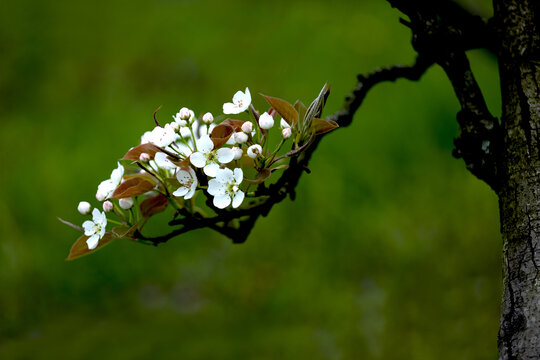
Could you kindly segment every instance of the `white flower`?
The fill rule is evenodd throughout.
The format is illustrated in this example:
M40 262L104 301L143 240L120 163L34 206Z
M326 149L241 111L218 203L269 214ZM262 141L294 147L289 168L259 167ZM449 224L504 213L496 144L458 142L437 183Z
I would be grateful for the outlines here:
M120 199L119 200L119 205L122 209L126 210L130 209L133 205L134 203L133 198L122 198Z
M91 209L91 204L85 201L81 201L78 205L78 210L82 215L86 215L90 213Z
M213 123L214 119L213 115L209 112L208 112L203 115L202 120L205 124L209 124Z
M111 197L115 190L121 182L124 172L123 166L118 162L118 167L112 171L110 179L105 180L100 183L97 190L96 197L98 201L103 201Z
M236 208L240 206L245 196L244 192L239 189L239 186L243 179L243 170L235 167L234 172L227 168L223 169L217 169L216 178L209 181L208 186L208 193L214 196L213 203L218 209L223 209L232 203L233 208Z
M261 129L265 129L266 130L272 128L274 124L274 120L273 117L266 112L259 116L259 125Z
M178 167L170 160L169 161L168 155L162 152L159 152L155 154L154 160L156 165L160 168L168 170L174 170Z
M243 152L241 148L235 146L230 149L232 150L234 155L233 159L235 160L239 160L242 156Z
M250 146L247 151L247 154L250 158L255 159L258 155L262 154L262 149L261 145L257 144Z
M234 139L236 143L240 144L244 143L248 141L248 136L246 133L242 132L235 132L233 136Z
M105 234L107 222L106 216L104 212L100 212L98 209L94 208L92 215L93 215L93 221L87 220L82 225L84 230L84 234L89 237L86 241L89 249L93 249L97 246L99 239L103 238Z
M103 203L103 208L104 212L109 212L113 210L114 206L112 202L108 200Z
M253 123L249 121L247 121L242 124L241 128L244 133L249 134L253 131Z
M284 128L282 131L282 135L284 139L285 139L289 138L292 134L292 132L291 128Z
M163 127L157 126L150 132L146 132L141 139L141 143L151 143L157 146L162 147L166 147L168 146L179 138L171 124L167 124Z
M180 184L180 186L177 190L173 192L173 195L179 197L184 197L185 200L192 198L196 190L198 183L195 171L190 167L185 168L180 168L177 173L176 176Z
M204 173L208 176L212 177L216 177L216 172L219 168L221 164L226 164L233 160L234 154L230 148L221 148L217 150L213 150L214 144L208 135L203 135L197 142L197 147L198 151L190 155L190 160L193 165L199 168L203 168Z
M237 114L241 113L246 110L247 110L251 103L251 96L248 88L246 87L245 93L240 91L236 92L233 98L233 103L223 103L223 114Z

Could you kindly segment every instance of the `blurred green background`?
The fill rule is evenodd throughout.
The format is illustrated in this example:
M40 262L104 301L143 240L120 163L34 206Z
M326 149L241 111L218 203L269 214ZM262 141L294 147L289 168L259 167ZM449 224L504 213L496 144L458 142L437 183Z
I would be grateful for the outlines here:
M75 210L79 200L93 201L98 183L108 177L118 158L153 126L152 113L161 104L160 118L168 119L182 106L218 114L236 91L249 86L253 95L260 92L290 100L312 101L326 80L333 84L325 114L336 111L355 84L355 75L392 63L410 64L414 59L409 30L397 22L401 14L383 1L199 1L195 0L71 1L8 0L0 4L0 146L3 162L0 180L0 359L394 359L494 359L500 300L500 246L497 199L487 186L468 173L462 161L451 158L452 140L457 133L455 115L460 107L442 70L433 67L419 82L398 81L379 85L369 93L352 126L330 134L321 144L311 163L312 174L302 177L296 202L285 201L258 222L246 244L238 245L207 229L188 233L157 248L119 241L92 255L73 262L63 261L78 233L56 221L55 215L80 224L85 218ZM498 116L500 109L496 60L482 51L470 52L472 64L492 110ZM489 16L489 1L464 1L466 6ZM255 105L262 109L263 100L255 96Z

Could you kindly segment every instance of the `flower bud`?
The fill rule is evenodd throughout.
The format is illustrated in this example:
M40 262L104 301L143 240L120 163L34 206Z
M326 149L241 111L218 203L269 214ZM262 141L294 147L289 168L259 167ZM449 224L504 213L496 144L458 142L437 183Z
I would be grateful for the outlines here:
M272 128L274 124L274 120L273 117L266 112L262 114L259 119L259 125L261 129L268 129Z
M181 120L189 120L190 116L190 110L188 108L184 107L180 109L179 113L178 113Z
M113 203L110 201L108 200L103 203L103 209L105 212L109 212L113 210Z
M108 194L105 190L98 187L98 189L96 193L96 199L101 202L105 200L107 198Z
M86 215L90 213L91 209L91 204L85 201L81 201L78 205L77 209L82 215Z
M213 123L214 119L213 115L209 112L208 112L203 115L202 120L205 124L209 124Z
M122 198L120 199L119 200L119 205L121 208L126 210L131 208L132 207L134 203L132 198Z
M249 134L253 131L253 123L249 121L247 121L242 124L241 128L244 133Z
M245 143L248 139L248 135L246 133L242 132L236 132L234 135L234 140L239 144Z
M247 155L251 158L254 159L259 155L262 153L262 148L259 144L255 144L255 145L250 146L247 151Z
M170 123L170 126L174 132L178 132L180 128L180 124L177 122L174 122Z
M242 156L243 152L241 148L237 147L232 147L231 150L232 150L234 155L233 160L239 160Z
M287 139L291 136L292 132L291 128L290 127L282 129L282 135L284 139Z
M141 153L139 157L139 161L143 163L147 163L150 159L150 155L148 153L142 152L144 153Z

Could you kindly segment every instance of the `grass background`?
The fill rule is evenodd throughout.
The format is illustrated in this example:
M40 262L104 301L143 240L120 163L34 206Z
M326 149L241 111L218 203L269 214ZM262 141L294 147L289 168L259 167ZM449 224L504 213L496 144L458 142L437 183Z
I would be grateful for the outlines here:
M253 95L260 92L290 100L312 101L325 81L333 85L325 113L336 111L355 84L355 76L383 65L414 62L409 30L397 22L401 14L383 1L214 1L210 0L56 1L18 0L0 4L0 147L3 168L0 172L0 358L5 359L403 359L490 359L495 357L500 303L500 242L496 196L451 156L459 105L441 69L434 67L418 82L399 81L379 85L370 92L351 127L332 133L322 142L311 163L312 174L301 178L296 202L285 201L258 223L246 244L238 245L207 229L185 234L157 248L120 241L93 255L71 262L63 261L78 233L56 221L56 215L80 224L85 219L75 211L79 200L93 200L97 184L109 175L119 157L153 126L152 113L161 104L160 115L164 120L184 106L217 114L237 90L249 86ZM494 115L500 114L496 61L483 51L469 52L474 70ZM464 5L489 17L490 10L485 1L463 1ZM263 108L263 98L253 97L256 107Z

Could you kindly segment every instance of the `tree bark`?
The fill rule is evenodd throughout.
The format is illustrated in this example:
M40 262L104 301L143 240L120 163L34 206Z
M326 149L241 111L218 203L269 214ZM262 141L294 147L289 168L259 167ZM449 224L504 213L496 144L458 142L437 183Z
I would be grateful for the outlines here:
M494 0L495 22L500 41L499 68L503 108L501 121L503 138L502 154L499 159L499 197L501 228L503 239L503 294L501 320L498 342L500 359L540 359L540 154L538 129L540 128L540 37L537 26L539 18L538 3L533 5L533 1L513 0Z

